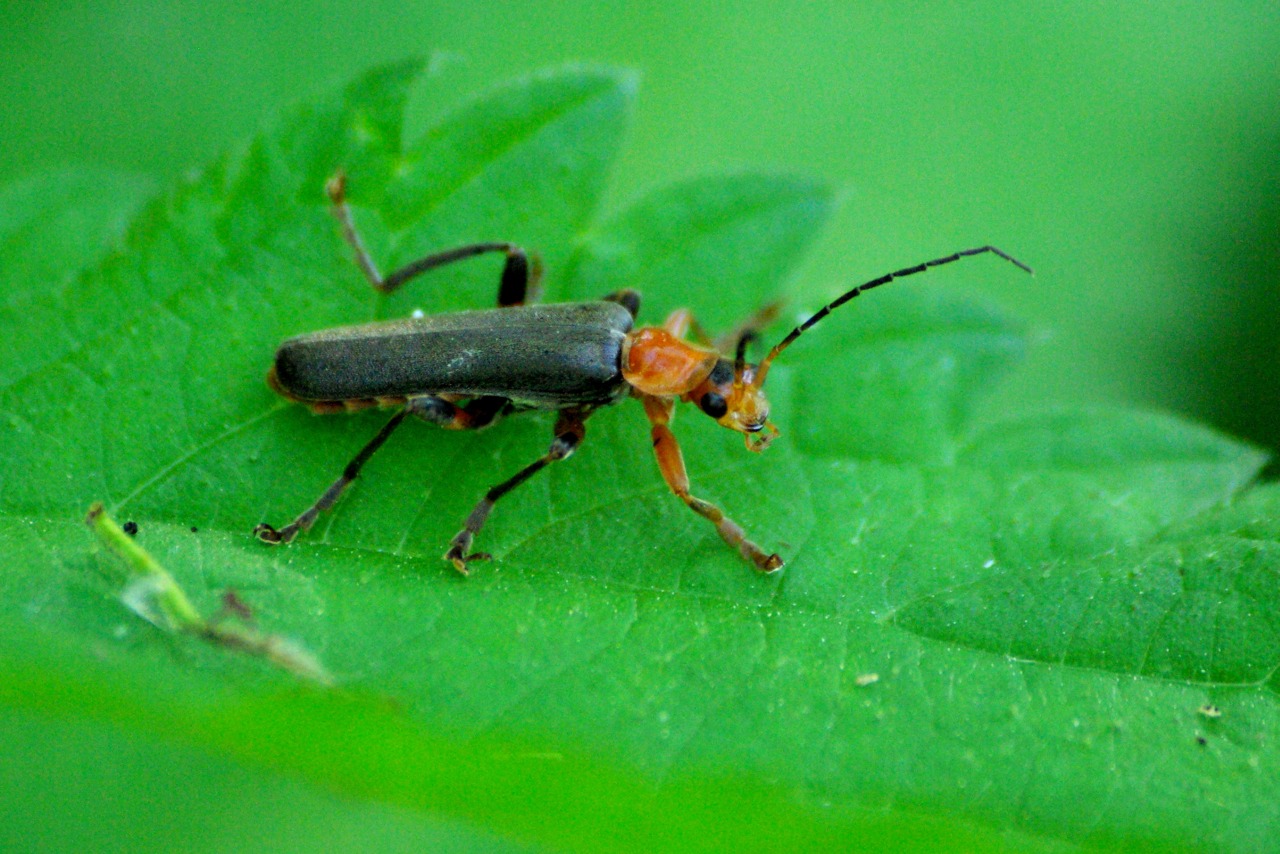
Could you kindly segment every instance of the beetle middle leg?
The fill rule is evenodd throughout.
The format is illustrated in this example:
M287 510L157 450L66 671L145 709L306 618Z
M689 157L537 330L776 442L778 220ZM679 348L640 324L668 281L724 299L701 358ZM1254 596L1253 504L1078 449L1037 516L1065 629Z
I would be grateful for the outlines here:
M497 302L500 308L538 302L543 269L539 256L515 244L506 242L483 242L465 245L426 256L383 276L367 250L355 226L345 197L346 175L339 171L327 182L326 191L331 203L331 212L340 225L344 240L352 247L357 264L374 289L389 294L424 272L485 253L503 252L507 257L501 277Z
M475 538L480 532L496 502L506 494L551 463L566 459L573 454L585 436L585 420L589 412L569 410L562 412L555 426L555 438L544 456L522 469L509 479L491 488L477 504L467 518L463 528L452 540L444 556L462 574L468 574L467 564L472 561L492 558L488 553L468 553Z
M639 395L652 425L651 432L655 455L662 475L671 491L696 513L712 523L723 540L759 570L766 573L780 569L784 563L777 553L767 553L746 537L745 531L714 505L691 494L689 478L678 443L669 425L673 401L648 395Z
M507 398L492 396L485 396L472 399L464 405L460 406L444 398L432 395L424 395L410 398L405 408L416 417L445 429L458 430L478 430L493 424L506 412L510 402Z
M446 429L469 430L480 429L494 422L504 412L509 400L496 397L480 397L460 406L436 396L418 396L410 399L402 409L394 415L371 441L365 445L347 465L340 476L325 491L317 501L284 528L278 529L265 523L258 524L253 532L258 539L269 544L289 543L301 532L311 528L321 513L332 507L359 474L363 466L401 424L406 416L413 415Z

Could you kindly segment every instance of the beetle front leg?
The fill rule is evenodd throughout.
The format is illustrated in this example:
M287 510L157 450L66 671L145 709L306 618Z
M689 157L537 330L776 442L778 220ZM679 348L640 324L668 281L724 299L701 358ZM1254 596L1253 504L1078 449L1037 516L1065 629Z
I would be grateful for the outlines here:
M712 523L723 540L760 571L768 574L783 567L783 560L775 553L767 553L747 538L744 530L729 518L716 506L690 494L690 483L678 442L668 426L673 405L671 401L647 395L639 395L652 425L651 432L654 451L662 476L673 493L695 512Z
M499 308L538 302L543 271L540 257L515 244L504 242L484 242L466 245L430 255L409 263L384 277L368 252L356 228L345 198L346 175L339 171L327 182L326 191L331 203L331 212L340 225L344 240L353 248L357 265L374 288L383 293L391 293L418 276L430 270L481 254L501 252L507 256L500 282L498 297Z
M477 504L467 518L463 528L452 540L443 558L451 562L459 573L468 574L467 564L472 561L490 559L491 555L484 553L468 553L475 538L480 532L495 504L499 499L551 463L566 459L574 453L585 437L585 412L570 411L562 413L555 427L555 438L546 454L521 470L511 478L491 488Z

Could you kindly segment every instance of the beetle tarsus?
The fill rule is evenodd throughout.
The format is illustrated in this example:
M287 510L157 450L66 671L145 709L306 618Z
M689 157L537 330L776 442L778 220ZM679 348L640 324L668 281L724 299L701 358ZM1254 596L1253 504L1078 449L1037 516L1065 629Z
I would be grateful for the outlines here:
M266 523L261 523L254 528L253 532L254 536L262 542L273 545L277 544L290 542L296 534L296 528L290 532L290 525L281 531Z
M762 573L771 573L783 567L783 561L776 553L766 554L763 549L747 538L744 529L726 516L718 507L689 493L686 476L683 490L673 488L677 495L691 509L711 522L724 542L737 550L740 555Z
M450 562L459 573L465 576L470 575L469 564L474 561L486 561L492 559L492 555L484 552L477 552L469 554L465 554L466 549L470 546L471 537L467 537L468 542L464 545L455 542L445 554L444 559Z

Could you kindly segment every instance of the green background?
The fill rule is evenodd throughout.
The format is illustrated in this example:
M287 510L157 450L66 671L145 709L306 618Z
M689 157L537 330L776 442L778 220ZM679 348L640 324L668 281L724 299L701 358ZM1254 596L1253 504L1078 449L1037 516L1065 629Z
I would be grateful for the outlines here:
M0 96L5 104L0 179L67 162L111 165L169 178L195 167L288 104L387 59L430 54L451 67L448 82L421 96L439 102L455 92L568 59L632 66L643 74L638 111L612 185L614 204L674 179L740 164L806 171L845 190L841 212L802 276L824 290L971 244L994 242L1036 267L1036 280L1004 275L959 276L957 287L982 289L1033 325L1029 364L1003 390L999 403L1130 401L1188 413L1245 438L1280 448L1280 75L1280 12L1274 3L945 3L914 11L895 3L612 3L164 2L8 3L0 11Z
M6 8L1 12L0 93L6 101L0 180L69 162L108 165L153 176L158 186L204 163L289 103L325 92L372 64L409 55L433 55L443 72L417 94L421 118L477 86L574 58L635 67L644 75L635 118L605 205L617 209L647 188L735 166L763 166L811 174L838 186L844 206L790 289L809 298L892 268L975 243L995 242L1037 267L1035 280L980 262L947 273L959 293L981 292L1031 322L1029 362L987 404L993 413L1051 403L1125 401L1188 413L1273 447L1280 445L1277 338L1277 138L1280 19L1266 6L1151 8L957 6L912 17L892 6L844 8L628 4L626 12L603 4L420 6L361 4L65 4ZM165 745L102 721L62 728L52 744L38 716L6 710L7 754L27 759L11 778L33 780L31 803L12 797L6 806L17 815L50 809L49 792L59 792L64 822L44 846L119 839L154 848L197 834L210 848L237 849L250 828L261 846L478 844L484 838L446 822L426 826L413 811L360 803L196 749ZM78 809L124 782L119 801ZM185 797L194 778L202 798Z

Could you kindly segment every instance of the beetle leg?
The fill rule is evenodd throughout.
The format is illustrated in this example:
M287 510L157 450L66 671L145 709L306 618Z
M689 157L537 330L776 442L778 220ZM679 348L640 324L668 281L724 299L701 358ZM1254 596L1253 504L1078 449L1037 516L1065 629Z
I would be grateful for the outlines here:
M272 544L291 542L299 532L309 530L320 514L334 505L368 460L386 441L407 415L411 414L446 429L467 430L479 429L489 425L498 419L509 401L500 397L480 397L460 406L435 396L420 396L409 399L404 408L395 414L373 439L348 464L342 474L321 496L318 500L291 523L279 530L265 523L255 526L254 533L261 541Z
M603 297L601 301L613 302L618 303L628 310L634 320L638 316L641 298L639 292L629 288L619 290L611 293Z
M555 438L544 456L522 469L509 479L491 488L477 504L467 518L463 528L452 540L449 548L443 556L462 574L468 574L467 565L470 561L488 559L492 556L486 553L468 553L475 538L479 533L497 501L506 494L551 463L566 459L573 454L585 436L585 419L588 413L580 411L567 411L562 413L555 427Z
M345 198L346 176L340 171L326 185L333 215L340 225L344 240L352 247L357 264L374 288L383 293L391 293L422 273L464 259L492 252L503 252L506 259L499 286L498 305L503 308L538 301L543 266L538 255L509 242L481 242L439 252L414 261L385 276L381 274L358 233Z
M317 501L288 525L278 530L264 522L256 526L253 533L260 540L269 544L290 543L299 532L310 529L320 514L334 505L351 482L358 476L361 469L368 460L385 442L411 411L406 407L395 414L371 441L348 463L340 477L330 485Z
M713 339L688 308L677 309L667 316L662 327L676 337L683 339L691 333L693 338L697 343L712 347L722 353L730 353L735 349L738 341L743 337L756 338L758 333L774 321L780 312L783 303L776 301L762 307L728 333Z
M776 553L768 554L747 538L743 528L728 518L717 506L690 494L690 484L680 448L669 424L673 404L671 400L645 395L639 395L652 425L651 432L654 450L662 476L673 493L695 512L712 523L723 540L762 572L769 573L782 567L783 561Z
M669 313L663 324L663 328L678 339L684 339L691 331L695 340L700 344L711 346L712 342L704 327L698 322L689 309L681 308Z
M476 398L461 406L435 395L423 395L410 398L405 408L416 417L445 429L460 430L477 430L488 426L498 420L510 402L508 398L491 396Z
M763 306L732 330L716 339L715 344L716 349L723 353L730 353L734 351L739 340L745 337L754 339L758 337L759 333L775 321L779 315L783 305L781 301L775 301Z

